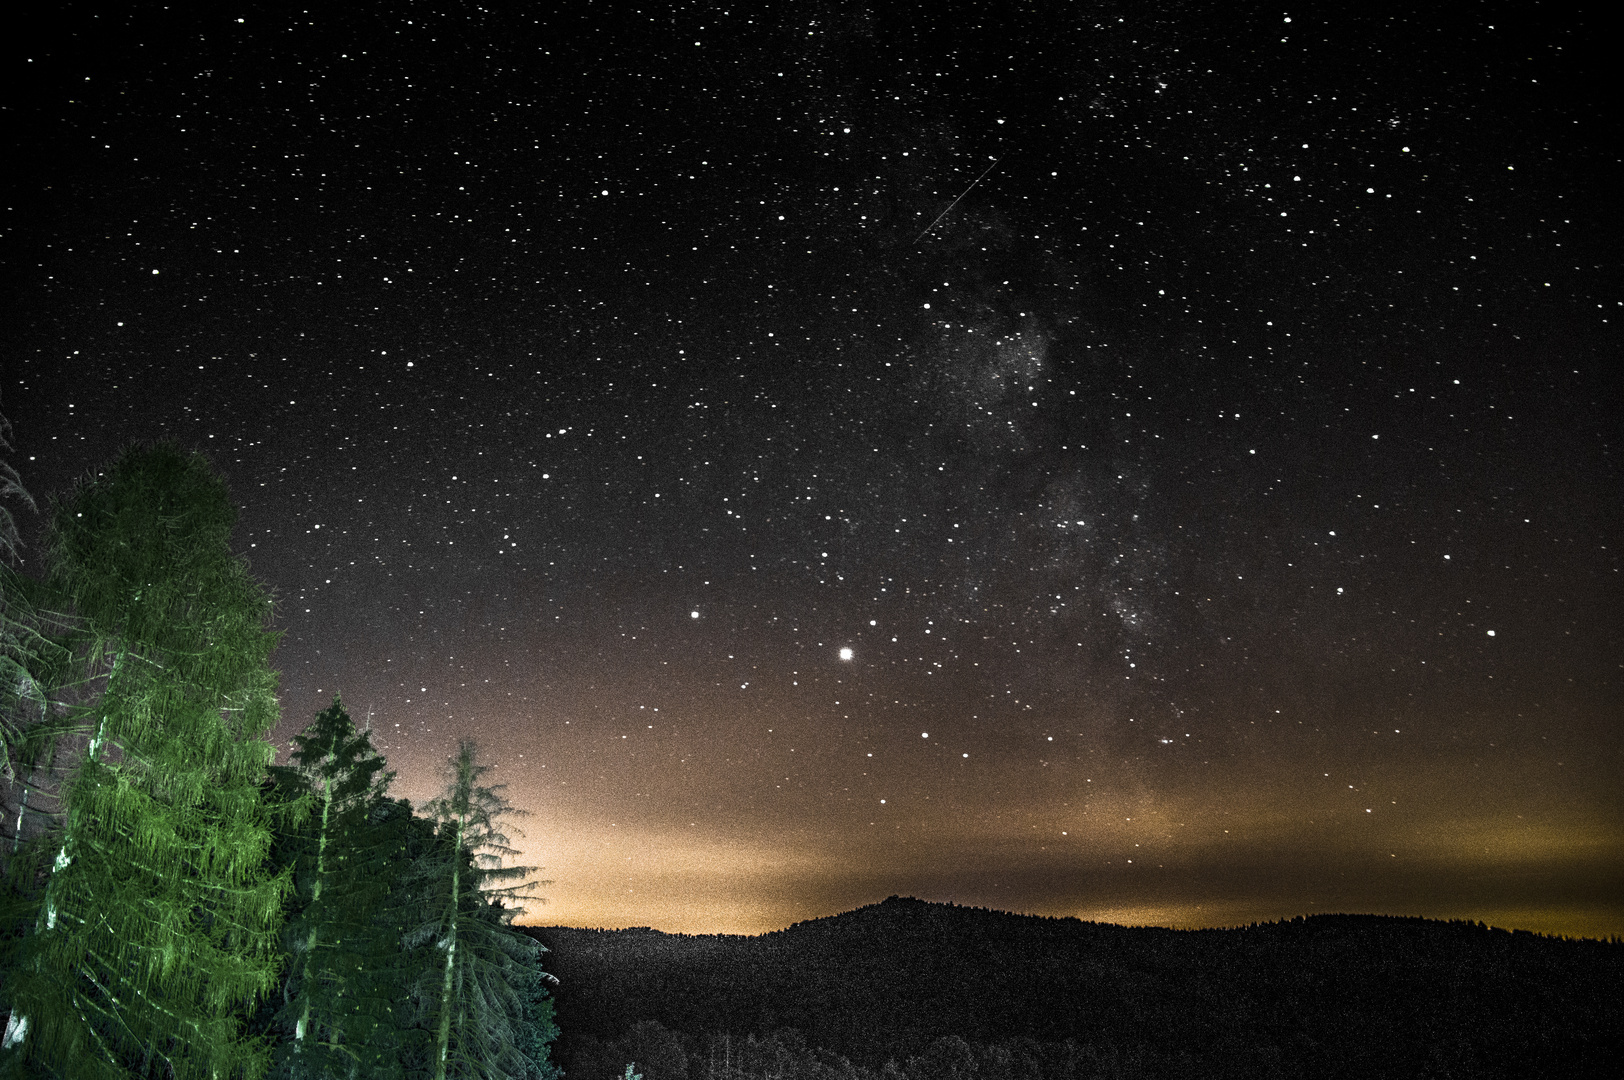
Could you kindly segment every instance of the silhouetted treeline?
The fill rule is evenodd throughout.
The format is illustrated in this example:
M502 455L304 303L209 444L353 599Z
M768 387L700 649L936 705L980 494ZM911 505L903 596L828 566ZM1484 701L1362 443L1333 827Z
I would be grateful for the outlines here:
M609 1080L635 1059L646 1080L743 1078L1065 1080L1086 1077L1232 1077L1563 1076L1610 1075L1624 1046L1624 945L1491 929L1477 923L1331 914L1238 929L1189 931L1120 927L892 898L883 903L758 937L669 935L649 930L528 929L549 949L549 969L557 975L558 1061L573 1080Z

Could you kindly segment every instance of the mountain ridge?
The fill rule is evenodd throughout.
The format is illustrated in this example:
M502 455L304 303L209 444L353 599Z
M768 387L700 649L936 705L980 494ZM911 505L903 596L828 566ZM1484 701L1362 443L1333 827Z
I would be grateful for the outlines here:
M943 1037L987 1045L1021 1039L1050 1044L1065 1041L1189 1057L1213 1075L1228 1075L1231 1064L1279 1062L1329 1075L1400 1075L1408 1062L1440 1055L1477 1076L1515 1065L1540 1076L1542 1063L1556 1054L1574 1068L1624 1050L1624 943L1560 938L1415 917L1325 914L1229 929L1181 930L1087 922L1071 917L1034 916L897 897L760 935L673 935L643 927L620 931L538 926L525 929L551 950L545 961L560 981L557 993L562 1061L574 1040L615 1040L640 1021L657 1021L696 1051L712 1033L761 1034L793 1027L810 1043L871 1069L921 1054Z

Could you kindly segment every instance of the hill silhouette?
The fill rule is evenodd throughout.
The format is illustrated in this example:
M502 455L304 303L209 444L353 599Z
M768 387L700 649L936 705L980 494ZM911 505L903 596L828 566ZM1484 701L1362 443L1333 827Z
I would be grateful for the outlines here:
M526 928L550 950L547 967L558 977L559 1059L575 1080L608 1080L593 1074L633 1044L664 1060L645 1080L715 1075L710 1040L726 1034L728 1054L737 1040L794 1029L779 1041L810 1063L783 1076L1046 1078L1080 1076L1610 1076L1624 1044L1624 944L1496 930L1478 923L1364 915L1320 915L1235 929L1187 931L1090 923L892 897L883 902L756 937L545 927ZM663 1038L669 1052L648 1049Z

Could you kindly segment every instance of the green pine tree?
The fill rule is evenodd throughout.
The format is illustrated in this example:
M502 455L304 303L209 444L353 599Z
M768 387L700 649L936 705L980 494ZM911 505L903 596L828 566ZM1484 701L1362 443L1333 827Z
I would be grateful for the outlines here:
M240 1033L245 1010L277 981L277 934L289 877L264 870L271 829L260 786L273 751L262 735L278 718L269 656L276 639L266 628L272 601L228 546L235 513L223 483L202 456L160 444L127 451L53 507L49 551L53 590L70 599L88 639L82 662L103 681L100 696L76 714L82 728L78 762L63 791L63 823L39 850L42 885L33 926L6 958L7 1051L59 1075L78 1077L170 1076L180 1080L259 1076L267 1064L268 1050Z
M426 808L439 826L437 858L428 866L430 910L407 944L432 945L438 968L421 987L434 1038L434 1078L523 1079L539 1065L520 1052L516 1044L525 1009L518 990L539 968L540 945L511 927L511 920L524 909L506 907L506 902L534 898L530 890L537 882L525 880L534 867L502 867L502 858L516 854L500 819L519 814L502 795L505 785L483 785L480 780L494 767L478 764L476 742L464 738L450 761L445 792Z
M294 763L311 796L312 809L298 844L296 883L300 910L288 925L289 963L281 1020L291 1033L277 1050L278 1074L290 1077L349 1077L359 1065L368 1071L392 1054L395 992L388 978L400 948L400 931L383 917L390 886L390 833L374 826L373 817L387 801L387 787L394 774L385 771L385 761L371 744L370 732L358 731L338 698L295 739Z

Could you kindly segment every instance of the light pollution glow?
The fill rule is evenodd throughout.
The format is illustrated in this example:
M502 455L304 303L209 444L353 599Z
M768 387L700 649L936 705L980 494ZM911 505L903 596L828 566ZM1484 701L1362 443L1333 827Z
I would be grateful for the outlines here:
M1292 788L1263 782L1261 770L1233 768L1201 787L1168 791L1080 776L1082 795L1052 803L990 791L971 802L957 784L941 784L932 796L892 792L887 801L827 820L779 813L764 821L670 812L674 803L695 801L668 778L618 767L585 786L509 778L512 802L533 812L520 820L522 863L538 866L546 902L529 906L524 923L592 927L646 926L687 934L761 934L900 894L957 904L1114 923L1189 928L1228 926L1328 911L1471 919L1552 934L1601 937L1620 932L1620 908L1595 902L1598 867L1624 865L1624 842L1600 815L1504 812L1485 816L1455 808L1448 793L1412 797L1404 815L1392 813L1398 791L1418 789L1389 766L1389 783L1368 781L1330 810L1310 781ZM399 788L416 803L433 793ZM713 796L729 785L718 776Z

